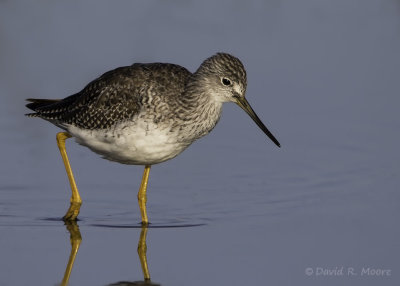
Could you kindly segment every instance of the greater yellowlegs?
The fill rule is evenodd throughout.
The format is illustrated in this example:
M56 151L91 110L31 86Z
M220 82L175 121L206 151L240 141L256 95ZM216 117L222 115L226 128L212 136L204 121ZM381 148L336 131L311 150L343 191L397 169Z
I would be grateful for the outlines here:
M151 165L157 164L173 158L179 154L196 140L210 132L220 119L223 102L233 102L239 105L278 147L280 144L258 117L249 104L245 97L247 82L246 72L240 60L230 54L218 53L204 61L194 74L179 65L164 63L136 63L130 66L115 68L89 83L82 91L60 100L38 99L27 99L31 102L25 106L37 112L26 114L31 117L41 117L66 131L57 134L57 141L70 183L72 191L71 204L63 220L76 220L82 202L74 179L65 148L65 140L73 136L78 143L85 146L109 160L131 165L145 165L144 172L138 194L138 199L143 224L149 224L146 209L146 190Z

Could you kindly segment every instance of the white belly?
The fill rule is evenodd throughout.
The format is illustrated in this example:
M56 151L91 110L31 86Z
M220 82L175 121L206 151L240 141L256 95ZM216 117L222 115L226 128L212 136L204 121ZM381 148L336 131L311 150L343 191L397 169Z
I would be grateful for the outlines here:
M85 130L72 126L68 126L68 132L75 137L77 142L82 145L86 146L95 152L101 155L108 160L115 161L126 164L141 165L150 165L160 163L175 157L191 144L188 143L177 142L176 137L169 130L169 128L160 128L153 123L147 123L143 122L139 124L131 122L122 123L107 131L101 130Z

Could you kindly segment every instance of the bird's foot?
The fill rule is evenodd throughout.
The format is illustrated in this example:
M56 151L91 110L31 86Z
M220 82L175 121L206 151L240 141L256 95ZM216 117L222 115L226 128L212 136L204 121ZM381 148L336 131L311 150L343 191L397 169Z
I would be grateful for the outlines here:
M141 221L141 222L142 227L148 227L150 224L150 222L146 221Z
M82 203L80 202L71 202L70 206L66 214L64 215L63 220L66 221L73 221L77 220L78 214L79 216L80 208Z

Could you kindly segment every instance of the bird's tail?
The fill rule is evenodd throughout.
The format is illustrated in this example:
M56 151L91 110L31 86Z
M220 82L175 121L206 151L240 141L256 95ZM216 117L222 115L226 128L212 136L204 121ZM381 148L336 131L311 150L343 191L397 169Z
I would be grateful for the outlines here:
M40 112L38 113L31 113L25 114L26 116L33 117L40 117L39 113L40 113L41 110L46 109L46 107L50 107L50 105L52 105L60 101L59 99L37 99L30 98L26 99L26 100L31 103L26 104L26 107L36 112Z

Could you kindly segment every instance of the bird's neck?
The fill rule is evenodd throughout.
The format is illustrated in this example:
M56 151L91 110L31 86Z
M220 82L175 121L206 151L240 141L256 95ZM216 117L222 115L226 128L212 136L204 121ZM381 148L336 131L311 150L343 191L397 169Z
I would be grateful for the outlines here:
M222 102L216 101L214 96L210 94L210 90L205 83L195 81L187 84L185 91L180 98L180 110L177 111L178 118L185 122L185 132L193 139L197 139L209 133L216 125L220 118L222 110Z

